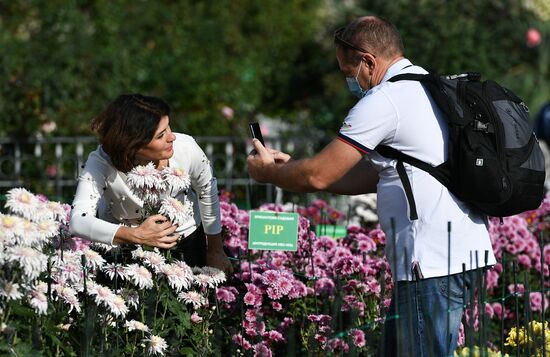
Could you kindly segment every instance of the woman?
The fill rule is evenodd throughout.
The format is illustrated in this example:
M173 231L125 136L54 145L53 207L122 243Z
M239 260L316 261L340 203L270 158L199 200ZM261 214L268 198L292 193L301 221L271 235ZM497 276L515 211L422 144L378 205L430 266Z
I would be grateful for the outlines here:
M223 250L217 184L207 157L191 136L172 132L169 123L170 106L161 99L137 94L119 96L100 114L92 121L91 128L99 134L100 145L89 157L80 176L72 208L70 230L72 234L97 242L114 245L127 244L145 245L172 250L172 256L183 258L189 266L212 266L231 274L232 267ZM181 201L189 200L193 202L193 214L182 224L175 226L165 217L159 214L145 218L142 201L132 193L127 183L127 173L136 166L151 163L159 170L169 167L179 168L190 176L191 185L189 190L171 194Z

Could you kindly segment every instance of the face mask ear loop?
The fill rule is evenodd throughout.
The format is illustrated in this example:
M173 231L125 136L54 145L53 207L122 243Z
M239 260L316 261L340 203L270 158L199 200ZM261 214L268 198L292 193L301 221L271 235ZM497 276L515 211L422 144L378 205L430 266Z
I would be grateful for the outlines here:
M361 61L360 61L357 73L355 77L356 80L359 84L358 77L360 73L362 62L362 58Z

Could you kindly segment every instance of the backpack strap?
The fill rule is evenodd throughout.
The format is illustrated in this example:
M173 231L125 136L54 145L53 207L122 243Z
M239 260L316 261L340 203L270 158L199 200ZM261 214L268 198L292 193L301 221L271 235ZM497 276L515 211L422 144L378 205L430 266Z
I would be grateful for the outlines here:
M411 221L418 219L415 200L412 192L412 188L402 160L398 160L396 168L399 176L401 180L409 205L409 216Z
M410 80L422 82L424 80L426 80L426 76L429 76L429 74L419 74L409 73L405 73L403 74L399 74L392 77L387 80L390 82L395 82L401 80Z
M432 166L422 161L401 152L389 146L379 145L375 149L379 154L385 157L395 159L397 160L396 169L402 183L409 206L409 217L411 221L418 219L415 200L412 191L412 187L404 166L403 162L406 162L423 170L431 174L434 171Z
M403 153L391 147L382 145L378 145L375 149L379 154L385 157L397 160L396 170L402 183L409 206L409 217L411 221L418 219L415 200L412 191L412 187L404 166L403 162L406 162L423 170L435 176L437 173L431 165L413 157ZM388 79L389 82L394 82L402 80L410 80L425 83L433 79L433 76L429 74L423 74L406 73L402 74L399 74Z

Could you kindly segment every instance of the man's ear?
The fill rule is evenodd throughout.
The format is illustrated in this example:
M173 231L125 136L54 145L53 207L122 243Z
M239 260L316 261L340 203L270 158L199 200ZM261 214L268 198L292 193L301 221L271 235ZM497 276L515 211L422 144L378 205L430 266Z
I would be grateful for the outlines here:
M375 59L371 54L368 53L363 56L362 60L365 64L371 71L375 68L376 64Z

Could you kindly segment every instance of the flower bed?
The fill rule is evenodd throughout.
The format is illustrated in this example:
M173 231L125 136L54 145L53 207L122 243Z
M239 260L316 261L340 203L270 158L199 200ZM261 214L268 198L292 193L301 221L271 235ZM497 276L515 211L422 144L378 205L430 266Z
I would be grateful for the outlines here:
M249 212L241 210L224 193L221 204L226 249L234 258L235 274L227 279L221 272L211 268L191 268L162 251L137 247L117 249L99 244L92 244L67 234L70 207L20 189L12 189L8 195L4 214L0 214L0 334L0 350L1 354L26 355L37 349L45 355L111 355L124 356L157 355L320 355L370 355L375 353L392 286L390 266L383 253L386 236L381 230L350 226L346 237L339 239L315 235L312 224L342 223L344 215L319 200L297 210L300 214L297 252L270 251L251 251L247 249ZM542 351L543 343L549 344L548 327L541 324L548 306L548 265L550 261L550 246L548 238L550 201L549 195L538 210L490 222L490 234L499 264L486 272L485 288L468 302L457 354L467 355L480 345L515 355ZM271 204L258 208L264 210L284 211L283 207Z

